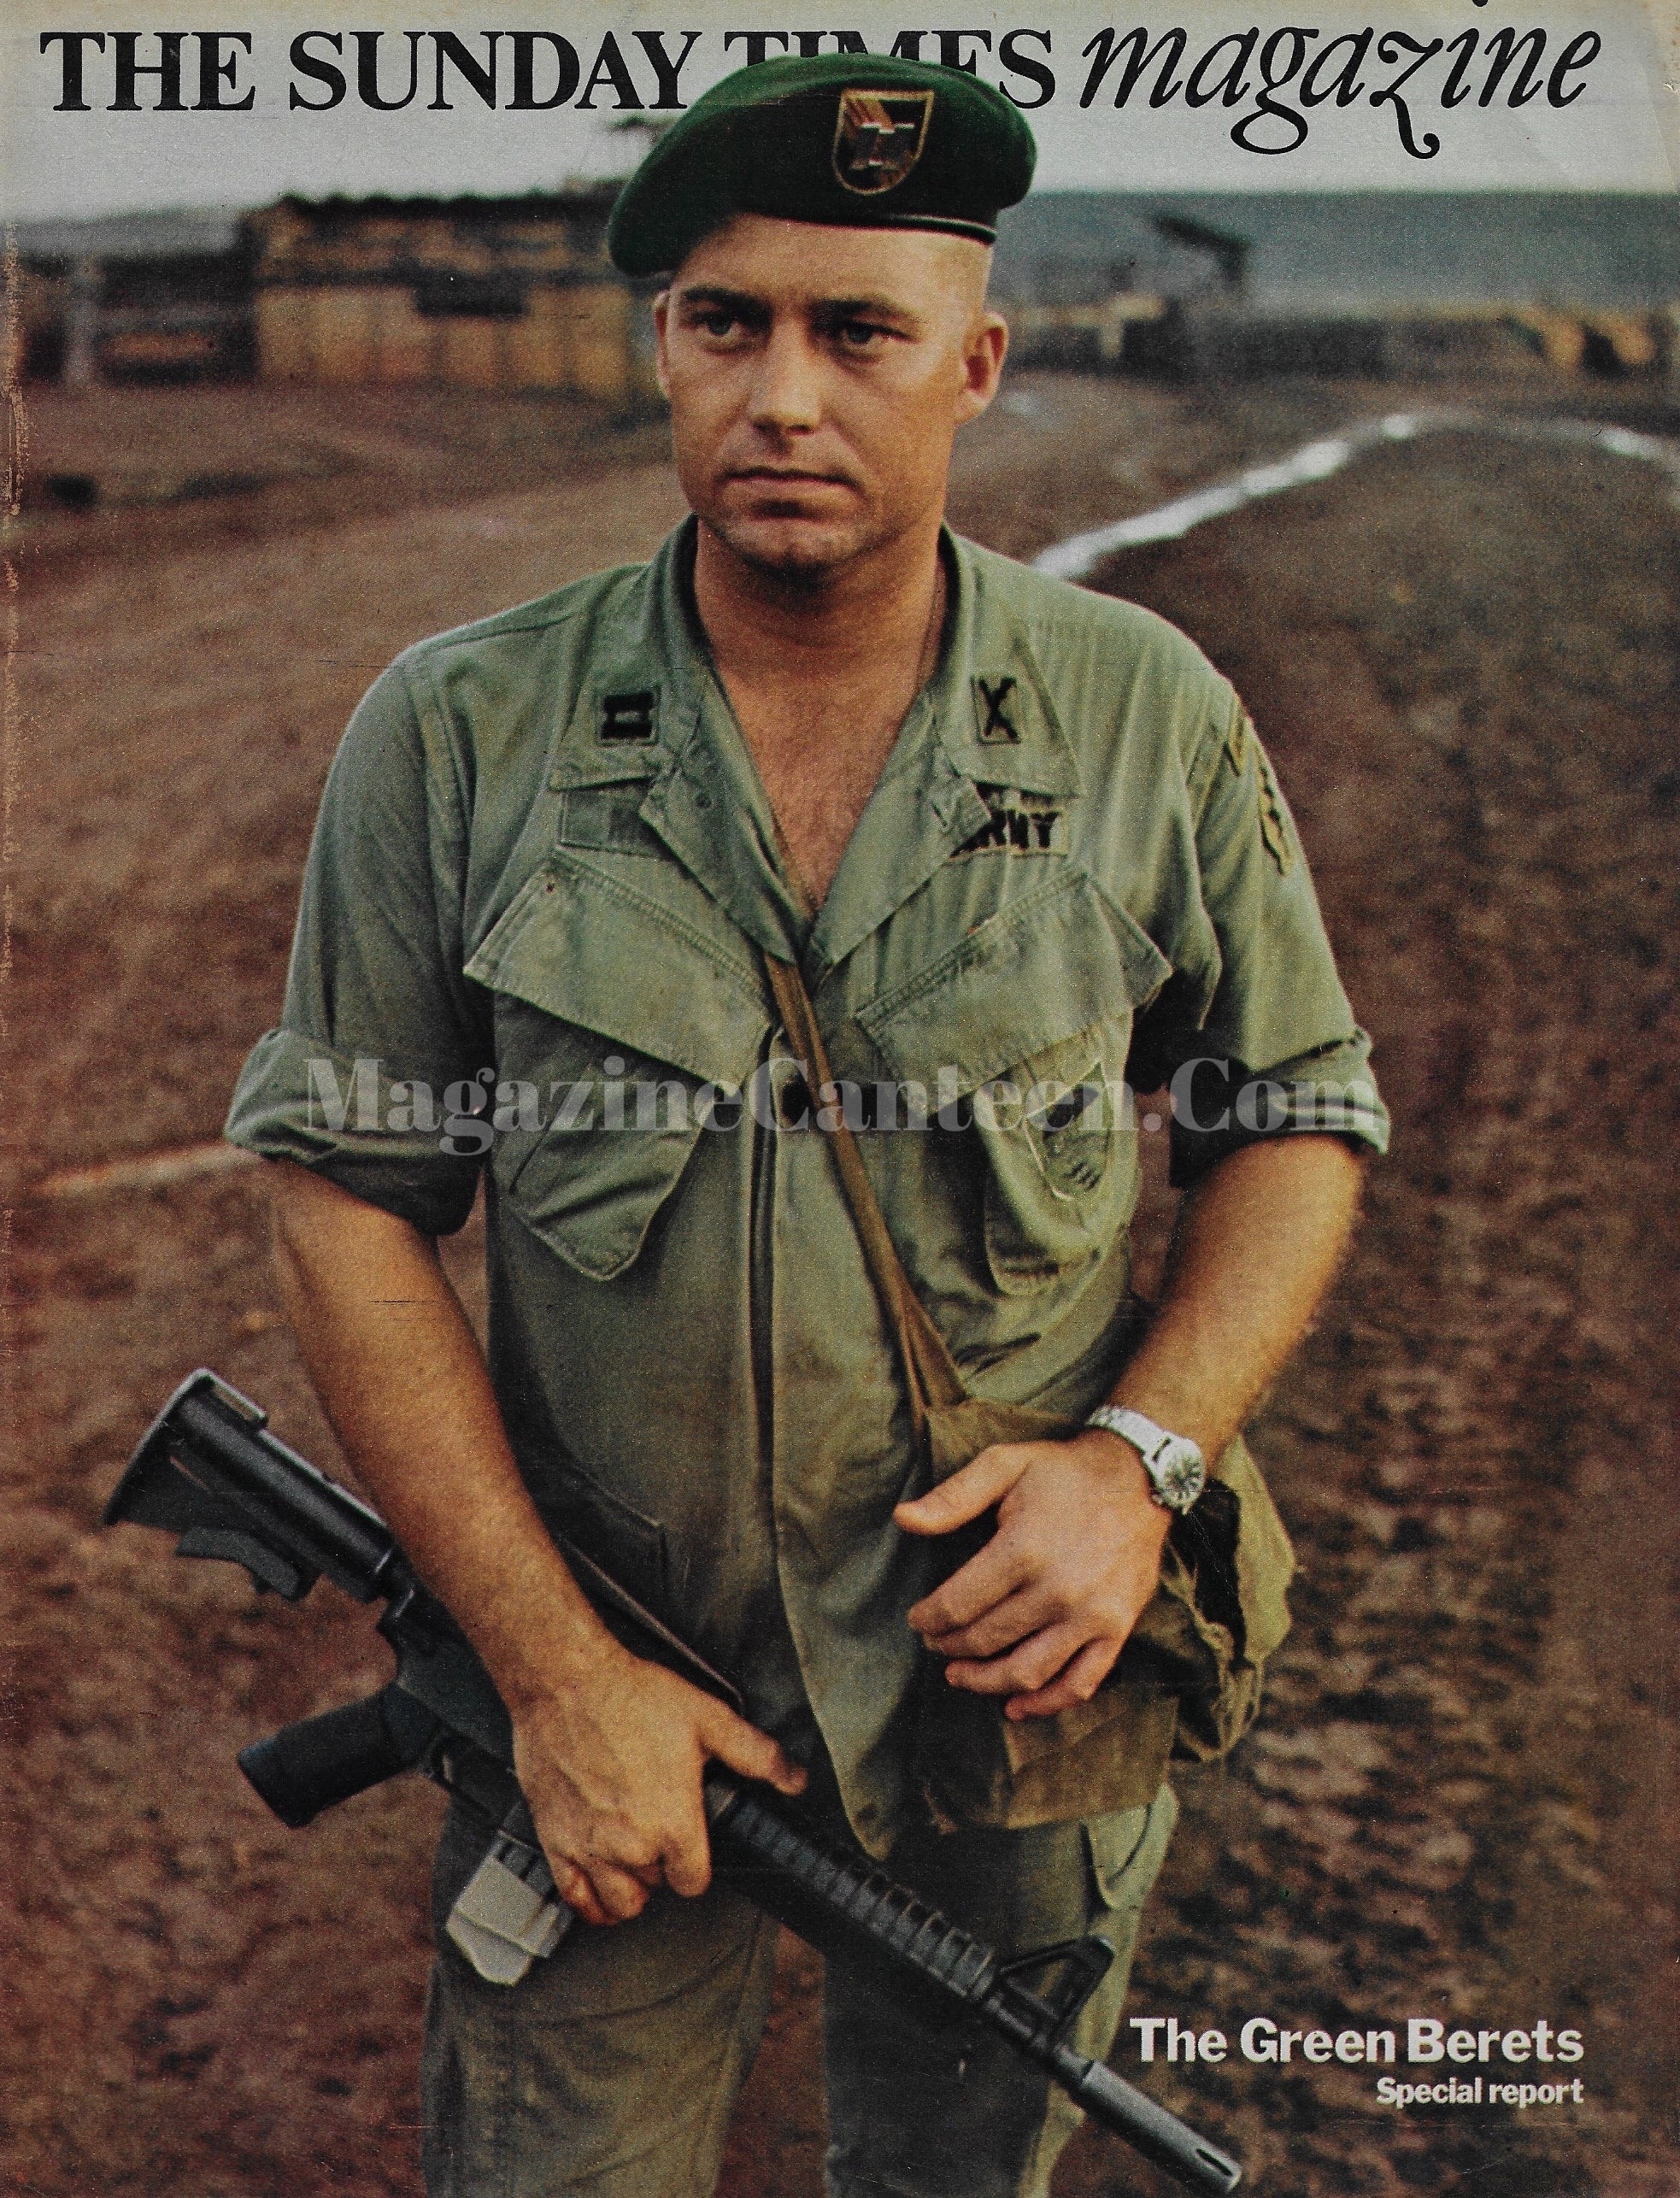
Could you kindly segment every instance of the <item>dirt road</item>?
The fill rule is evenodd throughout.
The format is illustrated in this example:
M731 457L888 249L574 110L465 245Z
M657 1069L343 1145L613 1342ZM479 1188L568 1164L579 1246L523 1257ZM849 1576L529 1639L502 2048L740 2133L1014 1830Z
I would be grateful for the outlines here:
M1292 2028L1579 2026L1584 2100L1562 2107L1383 2109L1370 2069L1225 2063L1146 2072L1160 2095L1242 2152L1271 2198L1464 2190L1500 2198L1653 2198L1680 2189L1672 2143L1673 1568L1675 896L1680 817L1677 518L1660 475L1611 455L1462 436L1403 447L1098 576L1183 623L1243 687L1280 767L1397 1125L1352 1266L1255 1432L1304 1560L1296 1613L1261 1726L1230 1766L1184 1778L1185 1821L1140 1956L1132 2010L1236 2034L1250 2016ZM291 1836L244 1793L230 1759L253 1733L384 1678L364 1621L332 1605L276 1613L216 1567L173 1565L156 1538L91 1531L127 1447L179 1374L207 1361L270 1404L283 1434L335 1464L265 1278L259 1181L241 1174L85 1199L35 1195L50 1172L214 1137L238 1058L275 1011L308 821L346 708L407 639L649 548L678 508L670 475L631 438L596 450L587 483L380 504L332 523L308 500L149 540L144 567L121 532L25 566L4 1160L13 1201L5 1369L14 1434L5 1800L14 1915L4 2048L7 2187L44 2198L407 2198L416 2190L413 2043L426 1960L421 1907L432 1797L392 1788ZM1021 555L1407 395L1304 384L1213 397L1028 376L966 446L954 502L959 525ZM812 2070L815 1963L794 1947L769 2041L737 2124L727 2198L810 2198L819 2189L822 2110ZM1061 2198L1165 2189L1117 2147L1087 2132L1060 2172Z

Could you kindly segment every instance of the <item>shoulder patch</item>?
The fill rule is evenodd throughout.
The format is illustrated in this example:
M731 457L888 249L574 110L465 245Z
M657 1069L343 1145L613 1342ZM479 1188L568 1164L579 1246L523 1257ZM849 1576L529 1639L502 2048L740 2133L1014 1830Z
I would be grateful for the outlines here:
M1244 768L1248 742L1253 728L1247 710L1238 702L1225 745L1232 769L1240 774Z
M1259 765L1259 812L1261 838L1282 875L1289 875L1295 859L1295 844L1288 815L1269 761L1256 740L1255 747Z

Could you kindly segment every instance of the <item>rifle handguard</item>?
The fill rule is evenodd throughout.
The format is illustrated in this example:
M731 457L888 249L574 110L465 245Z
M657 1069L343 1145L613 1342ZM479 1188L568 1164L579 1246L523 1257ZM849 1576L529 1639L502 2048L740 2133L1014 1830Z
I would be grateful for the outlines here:
M968 2006L1051 2073L1096 2120L1119 2134L1149 2160L1194 2189L1224 2195L1237 2189L1242 2165L1140 2090L1065 2042L1067 2027L1113 1963L1113 1949L1104 1939L1090 1936L1009 1963L862 1855L785 1818L775 1799L714 1770L706 1778L707 1808L720 1860L764 1872L753 1897L823 1948L882 1960L900 1976L911 1975L941 1998ZM1065 1982L1049 1997L1025 1991L1018 1983L1022 1973L1053 1963L1063 1965Z

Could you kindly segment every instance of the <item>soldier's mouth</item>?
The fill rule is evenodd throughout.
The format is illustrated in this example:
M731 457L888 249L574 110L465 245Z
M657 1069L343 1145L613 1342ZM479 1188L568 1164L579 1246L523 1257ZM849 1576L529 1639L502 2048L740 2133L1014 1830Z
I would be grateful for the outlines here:
M847 477L825 473L766 467L750 467L731 472L725 478L731 482L760 484L778 487L829 487L849 488L854 485Z

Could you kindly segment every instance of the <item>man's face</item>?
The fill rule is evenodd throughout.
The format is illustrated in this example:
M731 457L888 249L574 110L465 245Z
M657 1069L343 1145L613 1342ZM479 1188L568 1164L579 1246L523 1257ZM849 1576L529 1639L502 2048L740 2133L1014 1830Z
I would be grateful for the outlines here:
M984 305L989 252L978 244L933 232L840 228L741 215L696 245L655 306L661 384L671 403L676 462L684 494L698 515L745 563L789 578L817 581L943 514L954 431L985 408L996 389L1007 336L1003 320Z

